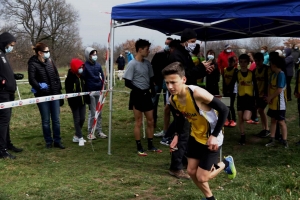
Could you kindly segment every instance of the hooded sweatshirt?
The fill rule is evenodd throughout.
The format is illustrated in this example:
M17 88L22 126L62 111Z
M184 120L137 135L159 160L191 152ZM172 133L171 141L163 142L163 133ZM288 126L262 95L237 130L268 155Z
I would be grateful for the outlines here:
M91 47L87 47L85 50L85 59L86 57L85 67L83 72L83 76L86 84L86 90L89 91L98 91L102 90L102 88L104 80L104 74L101 65L96 61L91 60L89 56L92 51L96 51L97 50ZM99 76L101 73L101 75L102 81Z
M0 58L1 56L0 63L0 93L9 93L13 94L15 92L16 88L16 83L13 71L7 59L6 54L5 47L12 42L15 42L16 40L14 36L7 32L5 32L0 35Z
M292 52L290 48L286 48L285 47L284 52L286 55L285 54L286 70L286 76L293 76L293 64L294 60L292 54L291 56L291 52Z

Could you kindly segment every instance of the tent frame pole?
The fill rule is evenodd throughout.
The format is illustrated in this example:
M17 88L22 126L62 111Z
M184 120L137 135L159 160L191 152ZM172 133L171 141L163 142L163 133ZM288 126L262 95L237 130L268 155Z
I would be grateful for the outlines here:
M114 48L115 24L115 20L112 20L111 23L110 34L111 38L110 43L110 56L109 54L110 60L110 65L109 74L110 78L109 80L110 84L109 84L110 86L111 87L106 89L110 89L109 112L109 126L108 143L108 155L111 155L111 145L112 127L112 117L113 107L112 103L113 97L113 80L114 58L113 59Z

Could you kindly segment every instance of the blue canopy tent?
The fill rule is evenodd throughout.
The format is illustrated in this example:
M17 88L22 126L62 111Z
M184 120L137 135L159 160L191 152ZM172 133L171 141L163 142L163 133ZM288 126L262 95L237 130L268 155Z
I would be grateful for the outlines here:
M197 39L203 41L213 41L220 40L239 39L253 37L300 37L300 0L148 0L144 1L116 6L112 8L111 19L112 17L111 32L111 56L113 56L114 38L114 29L118 27L134 25L159 31L167 35L180 35L182 30L186 28L193 28L197 33ZM109 133L109 138L108 153L110 154L112 106L112 93L110 93L110 110ZM112 72L110 75L110 86L112 86ZM111 66L113 66L113 58L111 58Z

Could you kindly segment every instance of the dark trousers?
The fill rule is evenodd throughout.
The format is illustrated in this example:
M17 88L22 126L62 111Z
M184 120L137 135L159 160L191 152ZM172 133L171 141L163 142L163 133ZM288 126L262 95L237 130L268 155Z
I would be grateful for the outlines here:
M226 93L228 94L224 94L224 97L230 97L230 104L228 116L227 118L228 120L232 120L236 122L236 115L234 105L236 97L236 94L234 93L230 93L232 94Z
M184 169L183 168L183 164L187 164L187 159L185 155L186 153L188 140L190 132L190 124L186 119L183 126L182 132L179 133L178 144L177 143L178 150L172 152L171 155L171 161L170 170L175 170L175 171ZM172 125L174 122L173 120ZM175 127L175 124L174 125ZM170 126L171 128L171 125Z
M291 84L290 86L291 82L293 76L286 76L287 91L287 99L290 100L291 98Z
M298 106L298 110L299 120L298 118L299 122L299 128L300 126L300 98L298 98L297 101Z
M0 109L0 150L3 150L8 148L8 146L12 146L12 144L10 138L9 124L10 122L12 110L12 108L8 108L6 109ZM1 93L0 96L0 103L2 103L12 101L14 100L14 94L5 93Z
M299 70L299 64L295 63L294 66L295 71L294 75L295 73L295 77L296 79L298 68Z
M155 93L156 93L155 97L152 98L153 104L153 114L154 124L156 124L157 120L157 111L159 100L160 94L163 88L162 89L162 85L155 85ZM163 90L164 100L164 106L166 103L166 90Z
M86 106L84 105L77 107L70 107L72 111L74 124L75 129L75 133L78 138L84 137L82 135L82 128L85 120L86 110Z

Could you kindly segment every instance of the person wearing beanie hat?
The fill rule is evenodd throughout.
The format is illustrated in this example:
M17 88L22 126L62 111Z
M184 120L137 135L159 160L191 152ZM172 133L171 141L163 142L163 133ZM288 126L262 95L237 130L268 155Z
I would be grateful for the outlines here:
M0 36L0 57L1 55L0 64L0 103L2 103L10 101L14 101L14 94L17 88L16 84L16 80L24 78L22 74L14 74L13 70L8 59L7 60L6 54L10 53L13 49L16 42L16 38L8 32L3 32ZM10 154L7 150L11 150L15 152L20 152L24 150L16 147L12 144L10 137L10 121L12 114L12 108L8 108L6 109L1 109L0 112L0 159L3 158L15 159L16 157Z
M72 111L75 130L75 134L73 137L73 142L78 143L79 143L79 146L83 146L86 141L83 137L82 132L82 128L85 120L86 108L86 104L89 104L90 100L88 95L83 95L85 96L81 96L70 98L68 98L68 103ZM75 58L71 60L70 67L67 77L65 81L65 87L66 93L78 93L85 92L85 82L81 75L83 73L84 63L84 62L79 59Z
M224 50L219 54L218 59L218 65L221 75L225 74L224 73L224 69L228 67L229 66L228 59L231 57L235 57L235 60L238 60L237 56L235 54L232 50L232 46L230 44L226 44L224 47ZM237 68L237 62L236 65L233 67Z

